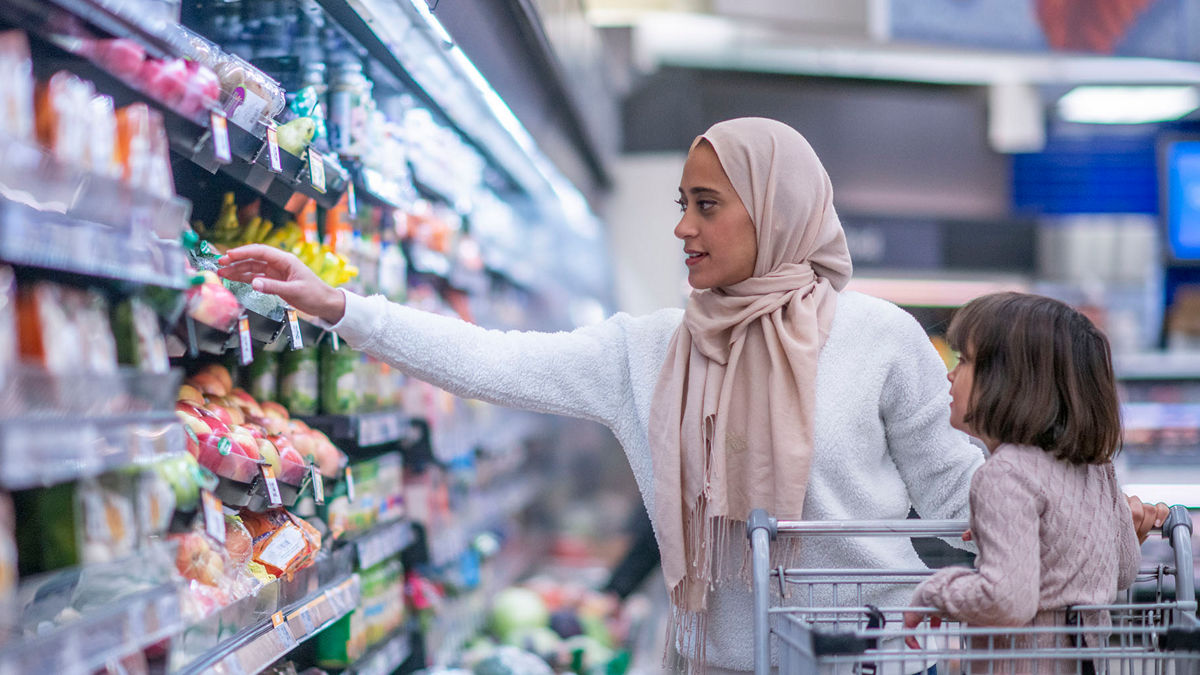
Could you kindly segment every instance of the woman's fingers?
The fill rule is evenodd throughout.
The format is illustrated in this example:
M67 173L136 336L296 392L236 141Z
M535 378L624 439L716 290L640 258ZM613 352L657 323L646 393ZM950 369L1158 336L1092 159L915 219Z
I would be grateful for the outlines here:
M1156 527L1161 527L1167 516L1169 509L1161 502L1153 507L1148 507L1136 496L1130 494L1127 498L1129 504L1134 526L1139 543L1144 543L1152 529Z
M253 278L270 274L273 270L267 263L255 260L245 260L238 262L232 263L217 270L219 276L236 281L247 283Z
M972 541L973 537L972 532L969 528L961 534L961 539L966 542Z

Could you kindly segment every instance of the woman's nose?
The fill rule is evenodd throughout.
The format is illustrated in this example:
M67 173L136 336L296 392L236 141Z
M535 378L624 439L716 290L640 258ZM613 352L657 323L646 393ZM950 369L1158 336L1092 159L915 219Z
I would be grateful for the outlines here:
M695 228L691 223L686 213L680 219L674 229L674 236L682 240L685 240L690 237L695 236L696 232Z

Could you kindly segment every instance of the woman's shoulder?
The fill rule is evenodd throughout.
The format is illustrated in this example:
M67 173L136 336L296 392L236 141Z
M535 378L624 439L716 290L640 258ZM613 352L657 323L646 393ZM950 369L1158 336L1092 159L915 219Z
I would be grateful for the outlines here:
M907 342L915 340L927 340L925 332L913 316L898 306L886 300L855 291L843 291L839 293L831 335L851 337L858 340L866 340L883 344L896 341Z

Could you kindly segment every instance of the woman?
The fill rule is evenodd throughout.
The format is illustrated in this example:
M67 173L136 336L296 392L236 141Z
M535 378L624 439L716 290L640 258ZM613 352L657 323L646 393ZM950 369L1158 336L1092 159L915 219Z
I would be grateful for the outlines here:
M596 326L555 334L488 331L456 320L328 288L290 255L258 245L235 249L222 259L224 276L279 295L299 309L329 321L349 344L458 395L508 406L591 419L608 425L623 446L655 529L675 617L675 643L687 664L710 672L751 670L751 592L740 565L748 549L741 525L752 507L782 518L827 519L905 518L911 505L927 518L966 518L969 481L984 456L951 426L944 366L918 324L895 305L858 293L842 292L852 269L827 174L807 141L792 128L770 119L742 118L713 125L690 149L680 185L681 218L674 232L683 243L693 293L685 310L667 309L637 319L621 313ZM827 540L781 552L790 565L809 567L922 567L909 542L896 539ZM877 605L903 605L908 593L899 587L864 599Z

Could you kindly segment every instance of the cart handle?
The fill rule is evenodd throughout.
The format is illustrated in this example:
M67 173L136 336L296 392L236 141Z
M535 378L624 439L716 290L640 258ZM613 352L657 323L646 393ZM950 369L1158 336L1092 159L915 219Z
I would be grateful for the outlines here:
M773 519L777 533L785 535L824 536L892 536L901 535L923 537L958 537L970 526L967 520L929 520L923 519L901 520L850 520L816 521L778 520Z
M1176 601L1184 607L1194 608L1196 601L1194 581L1194 566L1191 539L1193 528L1192 520L1186 506L1176 505L1170 508L1169 515L1162 527L1162 536L1170 542L1174 550L1176 566Z

